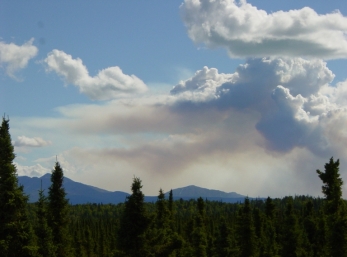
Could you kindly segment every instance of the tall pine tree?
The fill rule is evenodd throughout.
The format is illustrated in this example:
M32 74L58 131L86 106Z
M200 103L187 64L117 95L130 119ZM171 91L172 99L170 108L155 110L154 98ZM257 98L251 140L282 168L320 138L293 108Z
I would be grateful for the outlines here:
M48 226L47 217L47 200L43 193L42 186L41 184L41 188L39 191L39 198L37 203L37 207L36 214L37 219L35 227L35 232L37 237L38 255L44 257L48 256L51 257L55 257L56 248L54 244L53 243L53 236L51 228Z
M28 198L23 192L23 187L18 185L17 173L15 165L12 163L15 157L14 148L11 142L11 137L9 131L9 120L4 118L3 117L0 129L0 250L1 256L8 257L12 257L19 256L23 257L28 256L33 256L36 248L30 243L33 236L31 227L28 221L26 209Z
M118 248L123 253L118 253L118 255L123 256L137 257L146 256L146 247L145 234L149 227L150 223L150 219L146 211L144 203L144 195L141 190L142 186L140 179L135 177L131 186L132 194L126 198L124 211L120 220L120 226L118 234Z
M339 170L339 159L335 163L332 156L329 162L325 164L325 172L317 170L319 177L323 182L322 191L325 196L326 200L326 211L328 215L334 214L338 214L344 211L344 202L342 198L342 188L343 182L340 177Z
M69 223L68 212L68 201L66 198L66 194L65 190L63 186L63 181L64 177L63 170L57 161L51 175L51 186L49 187L48 198L48 211L49 217L48 221L53 233L53 240L54 244L57 248L56 255L58 257L65 257L70 256L71 252L70 245L70 237L68 227Z
M239 211L238 223L238 227L237 231L238 235L238 242L240 253L239 257L252 257L256 256L257 250L257 246L255 230L249 198L247 197L245 200L244 205Z
M322 191L325 196L326 201L325 206L326 213L328 217L328 226L330 227L329 244L328 248L331 256L334 257L342 257L347 256L347 218L346 207L345 203L342 198L342 188L343 182L340 177L339 170L339 160L334 162L333 157L331 157L329 163L325 163L325 172L317 170L319 177L323 182Z

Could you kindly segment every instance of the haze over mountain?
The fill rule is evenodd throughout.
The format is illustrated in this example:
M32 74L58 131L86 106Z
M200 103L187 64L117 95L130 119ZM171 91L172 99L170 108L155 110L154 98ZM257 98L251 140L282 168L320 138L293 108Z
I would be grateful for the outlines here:
M70 204L99 203L107 204L109 203L116 204L124 202L129 193L118 191L112 192L78 182L76 182L66 177L64 179L64 187L68 197ZM235 192L228 193L221 191L208 189L192 185L182 188L172 189L174 200L184 199L183 200L195 199L201 197L208 200L228 202L234 202L243 201L245 197ZM39 178L37 177L19 176L18 178L19 184L24 185L24 191L29 197L29 202L36 202L38 199L38 190L42 187L46 196L48 193L48 189L51 184L50 178L51 174L48 173ZM156 202L157 196L145 196L145 202ZM167 199L169 194L167 191L166 195Z

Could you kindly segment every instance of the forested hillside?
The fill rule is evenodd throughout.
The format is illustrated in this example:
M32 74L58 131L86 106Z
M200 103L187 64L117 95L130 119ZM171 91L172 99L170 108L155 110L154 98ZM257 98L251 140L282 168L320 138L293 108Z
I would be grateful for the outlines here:
M316 171L323 184L322 191L325 197L321 199L304 196L286 197L282 199L251 200L247 198L241 203L224 203L216 201L207 201L201 198L197 200L173 200L172 190L167 199L160 188L156 203L145 203L141 180L135 177L131 184L132 194L126 198L126 202L116 205L89 204L77 205L69 205L63 185L63 169L57 161L51 175L51 185L47 192L38 191L38 202L29 204L22 187L18 185L16 170L13 161L15 157L9 131L9 120L3 118L0 131L0 254L5 257L16 256L75 257L107 256L142 257L169 256L173 257L194 256L225 257L229 256L242 257L252 257L279 256L286 257L299 256L340 257L347 256L347 213L346 204L342 197L342 182L339 172L339 161L332 158L325 165L324 171Z

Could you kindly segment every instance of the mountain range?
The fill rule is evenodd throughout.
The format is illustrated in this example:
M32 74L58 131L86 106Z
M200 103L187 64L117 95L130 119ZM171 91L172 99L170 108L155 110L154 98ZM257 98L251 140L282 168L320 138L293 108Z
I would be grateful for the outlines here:
M121 191L115 191L113 192L74 181L64 176L64 187L70 204L98 203L109 204L109 203L116 204L124 202L129 194ZM172 189L174 200L184 199L182 200L196 199L200 197L208 200L234 203L235 202L242 202L246 196L241 195L234 192L227 193L222 191L203 188L193 185L176 189ZM41 177L18 176L18 181L20 185L23 185L25 194L29 195L29 202L36 202L38 199L38 191L41 187L44 191L45 195L47 195L48 189L51 184L50 178L51 174L47 173ZM145 202L154 202L157 200L157 196L145 196ZM165 194L168 199L169 192L165 193Z

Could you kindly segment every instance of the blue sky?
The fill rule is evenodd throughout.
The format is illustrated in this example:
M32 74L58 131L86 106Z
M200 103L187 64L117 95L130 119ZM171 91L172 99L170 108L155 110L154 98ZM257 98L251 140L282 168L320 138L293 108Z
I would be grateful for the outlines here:
M188 0L183 1L119 1L100 3L95 1L51 2L4 1L0 3L0 109L10 117L11 133L17 156L16 162L19 175L40 176L52 169L57 155L67 176L77 181L107 189L129 191L133 175L142 178L145 193L155 195L161 186L165 191L190 184L255 196L279 196L299 194L320 195L321 183L314 170L321 169L331 156L341 159L341 173L345 181L347 126L347 6L340 1L227 1Z

